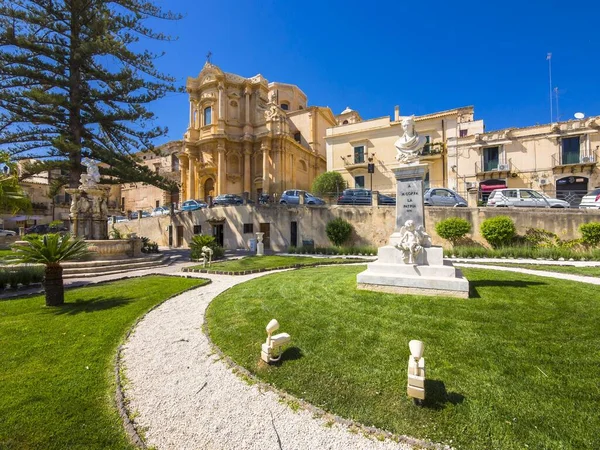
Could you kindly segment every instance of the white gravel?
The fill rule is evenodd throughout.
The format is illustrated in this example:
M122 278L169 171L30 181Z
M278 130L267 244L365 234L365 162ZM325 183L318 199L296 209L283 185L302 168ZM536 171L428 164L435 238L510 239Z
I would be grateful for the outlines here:
M177 296L149 313L138 325L124 346L122 357L128 382L125 393L130 411L134 413L136 426L144 431L146 443L159 449L255 449L259 450L280 449L407 449L412 447L407 443L397 443L390 440L380 441L349 430L345 425L327 423L326 419L313 417L312 413L303 409L294 411L272 391L261 391L260 385L249 385L236 375L217 355L213 354L208 339L201 330L206 307L215 296L232 286L264 274L256 274L245 276L203 276L214 280L211 284Z

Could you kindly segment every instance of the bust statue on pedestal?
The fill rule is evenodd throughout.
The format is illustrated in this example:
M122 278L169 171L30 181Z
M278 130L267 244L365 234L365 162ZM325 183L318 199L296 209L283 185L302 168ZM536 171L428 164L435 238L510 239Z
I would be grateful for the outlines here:
M403 118L402 122L403 134L394 144L397 151L396 159L402 163L409 163L418 160L426 141L425 137L420 135L415 131L414 118L411 116Z

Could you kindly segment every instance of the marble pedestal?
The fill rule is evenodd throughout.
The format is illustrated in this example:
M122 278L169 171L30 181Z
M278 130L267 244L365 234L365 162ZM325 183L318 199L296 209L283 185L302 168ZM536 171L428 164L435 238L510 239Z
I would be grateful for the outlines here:
M377 261L368 264L367 270L357 275L357 288L361 289L401 294L440 296L448 296L462 298L469 298L469 284L460 271L454 267L450 261L443 261L443 249L439 247L433 247L425 248L419 256L416 264L406 264L402 258L402 254L393 244L379 248Z
M443 259L443 249L439 247L427 247L430 243L429 239L424 239L422 252L416 257L414 265L406 263L402 252L395 245L402 245L402 238L407 222L411 221L416 227L424 226L423 181L429 165L416 162L393 169L397 183L396 212L396 224L394 233L390 236L389 245L378 248L378 260L369 264L367 270L357 275L357 288L362 289L401 294L445 296L469 298L469 283L459 270L453 267L452 262Z

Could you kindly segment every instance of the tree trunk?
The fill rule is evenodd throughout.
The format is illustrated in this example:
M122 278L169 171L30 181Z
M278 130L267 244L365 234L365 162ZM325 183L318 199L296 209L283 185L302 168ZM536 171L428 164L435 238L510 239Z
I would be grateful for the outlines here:
M45 292L46 306L59 306L64 304L64 288L62 275L63 273L63 268L58 264L47 264L45 270L44 284Z

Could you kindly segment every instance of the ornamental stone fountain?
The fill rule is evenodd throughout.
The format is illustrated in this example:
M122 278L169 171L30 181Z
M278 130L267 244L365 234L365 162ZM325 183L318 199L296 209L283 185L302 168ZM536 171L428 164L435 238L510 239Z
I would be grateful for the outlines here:
M70 210L71 234L76 237L85 239L88 245L88 249L92 254L94 259L122 259L141 256L142 240L134 236L127 239L109 239L108 232L108 195L110 190L109 186L100 185L100 176L97 162L88 158L82 158L82 165L87 167L87 172L81 175L79 188L65 190L73 197Z

